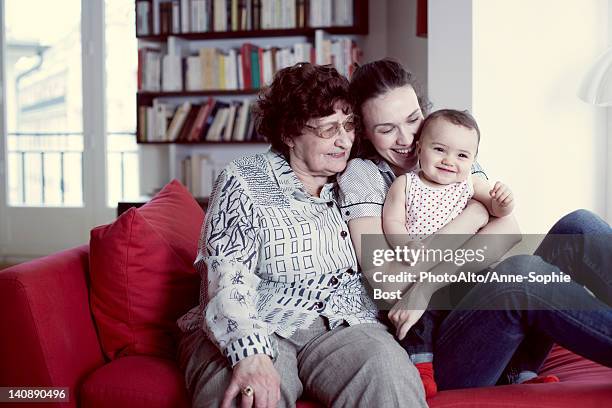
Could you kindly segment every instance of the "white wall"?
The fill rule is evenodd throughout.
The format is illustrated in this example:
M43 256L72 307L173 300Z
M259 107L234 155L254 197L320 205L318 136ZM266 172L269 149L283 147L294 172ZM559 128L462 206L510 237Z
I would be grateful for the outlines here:
M476 0L474 11L474 112L479 119L483 130L482 162L493 175L508 181L515 191L518 199L517 215L526 232L541 232L563 214L577 208L587 208L603 215L605 202L606 144L606 129L604 112L579 100L576 93L582 78L590 65L607 45L607 0L574 1L542 0L535 1L523 0Z
M524 232L536 233L544 232L562 215L576 208L587 208L601 215L605 214L606 170L606 124L604 112L581 102L576 95L578 86L588 67L607 45L608 0L571 1L543 0L459 0L471 12L462 14L456 0L430 0L429 71L430 95L438 107L471 108L481 128L482 136L479 159L493 180L504 180L514 189L517 202L516 214ZM471 57L472 70L467 72L466 55ZM453 64L452 59L458 56L459 64Z
M394 58L407 68L414 73L416 78L421 85L425 93L427 93L427 79L428 57L427 38L416 37L417 15L417 0L387 0L387 56Z
M472 84L473 80L472 51L472 0L429 0L428 5L428 94L434 110L445 108L472 109Z
M357 39L357 42L363 51L362 62L366 62L387 57L387 0L369 0L368 31L368 35Z

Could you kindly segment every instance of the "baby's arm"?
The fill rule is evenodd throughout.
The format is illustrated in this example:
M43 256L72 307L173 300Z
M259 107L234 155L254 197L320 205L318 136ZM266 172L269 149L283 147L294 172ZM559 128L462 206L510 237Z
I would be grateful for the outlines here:
M473 180L474 194L473 198L486 206L490 214L496 217L503 217L511 214L514 208L514 198L511 190L504 184L500 182L496 182L492 190L486 180L478 177L474 177Z
M383 230L388 243L393 247L405 245L404 239L408 233L406 226L406 190L407 176L403 175L396 178L389 190L386 197L383 209Z

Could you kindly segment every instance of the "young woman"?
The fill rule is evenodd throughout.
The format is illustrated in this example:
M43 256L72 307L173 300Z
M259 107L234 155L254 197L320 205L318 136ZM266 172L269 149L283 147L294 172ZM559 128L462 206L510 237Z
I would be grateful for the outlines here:
M509 382L520 382L534 377L554 342L601 364L612 366L612 272L612 228L589 211L579 210L566 216L556 223L549 234L585 234L583 239L557 239L550 235L536 251L536 256L515 256L501 262L495 269L500 274L552 273L562 271L572 276L572 282L564 285L544 285L530 282L476 284L461 299L455 310L444 314L434 341L435 354L433 363L437 385L442 389L448 389L494 385L507 373ZM359 157L350 161L345 171L339 178L341 212L346 221L359 259L362 255L361 239L364 234L382 234L382 212L386 194L395 178L416 168L415 137L428 106L420 94L413 78L400 64L389 60L380 60L358 67L351 80L351 93L358 122L357 140ZM492 240L484 234L505 234L506 239L496 238L496 244L483 264L490 265L515 244L518 225L512 216L490 219L487 210L480 203L471 201L461 214L438 232L446 234L478 234L463 244L464 248L481 246ZM389 312L389 318L396 325L398 337L402 337L424 312L416 310L444 285L419 282L402 288L404 295ZM436 265L420 264L421 269L441 273L457 273L459 269L445 263ZM484 174L477 165L471 171L478 175ZM372 271L364 270L364 274L372 282ZM501 310L490 310L496 305L505 305ZM430 374L422 370L422 378ZM570 305L580 305L572 310Z

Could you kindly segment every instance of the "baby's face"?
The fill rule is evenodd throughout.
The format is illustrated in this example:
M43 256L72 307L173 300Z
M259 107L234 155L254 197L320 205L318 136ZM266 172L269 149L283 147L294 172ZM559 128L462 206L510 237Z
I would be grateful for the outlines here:
M443 118L436 118L427 128L418 143L418 152L421 169L428 180L435 183L445 185L466 180L471 171L471 167L474 162L478 146L478 136L475 129L469 129L463 126L454 124Z

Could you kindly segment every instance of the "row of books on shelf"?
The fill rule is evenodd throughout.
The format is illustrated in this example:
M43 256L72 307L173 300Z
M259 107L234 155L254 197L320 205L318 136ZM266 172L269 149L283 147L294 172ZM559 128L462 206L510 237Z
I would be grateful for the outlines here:
M159 92L218 90L240 90L257 89L271 82L274 74L281 69L299 62L309 62L321 64L333 64L341 74L350 77L354 63L358 61L361 51L350 38L339 38L335 39L325 38L321 31L317 31L314 45L308 42L296 43L289 47L261 47L248 43L243 44L240 48L225 49L206 47L198 49L195 56L190 49L178 52L169 46L166 54L160 49L145 47L139 49L138 60L138 89L142 91Z
M188 189L194 197L210 197L215 180L227 163L221 163L213 160L208 154L198 153L192 153L191 155L184 158L180 161L180 180Z
M353 26L353 0L151 0L140 0L136 2L137 36L177 34L184 33L241 31L271 29L288 29L310 27Z
M254 120L251 113L251 100L247 99L227 102L210 97L200 105L187 101L178 106L158 99L153 100L153 106L139 106L138 118L139 122L137 138L139 142L247 142L254 142L265 141L262 137L258 136L254 128Z

